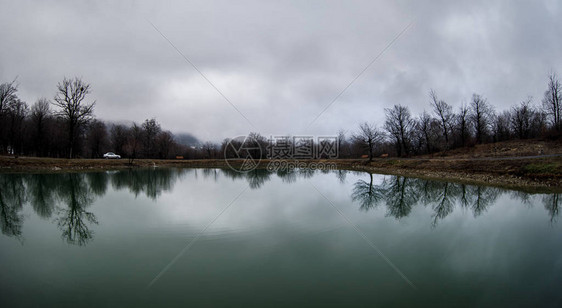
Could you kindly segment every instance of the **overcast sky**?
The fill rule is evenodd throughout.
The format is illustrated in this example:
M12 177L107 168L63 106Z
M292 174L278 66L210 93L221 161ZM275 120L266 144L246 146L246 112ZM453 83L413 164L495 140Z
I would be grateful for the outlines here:
M189 132L201 139L217 141L254 131L271 134L335 135L340 128L352 133L361 122L368 121L382 126L385 108L398 104L408 105L414 114L429 108L428 92L432 87L440 97L457 108L475 92L483 95L500 111L530 96L539 103L546 88L547 76L552 70L562 74L562 4L558 1L214 1L35 1L1 1L0 20L0 82L12 81L17 76L20 97L31 105L40 97L53 98L57 83L65 77L79 76L92 85L91 99L97 101L95 112L98 118L111 121L140 121L153 117L173 133ZM310 126L311 122L410 23L409 28ZM238 109L239 113L154 29L151 23L179 49L224 96ZM256 127L251 126L242 114Z

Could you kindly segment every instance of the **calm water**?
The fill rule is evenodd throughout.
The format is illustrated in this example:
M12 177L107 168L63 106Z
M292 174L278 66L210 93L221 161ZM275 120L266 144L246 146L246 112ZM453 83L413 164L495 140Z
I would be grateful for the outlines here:
M216 169L156 169L116 172L53 174L0 174L0 307L113 306L117 307L168 306L331 306L546 306L559 307L562 303L562 229L557 216L562 202L559 195L534 195L501 189L354 172L299 172L274 174L256 171L246 175Z

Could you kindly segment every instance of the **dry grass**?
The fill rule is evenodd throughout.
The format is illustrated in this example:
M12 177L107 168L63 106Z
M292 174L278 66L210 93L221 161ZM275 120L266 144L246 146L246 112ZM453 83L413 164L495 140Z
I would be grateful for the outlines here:
M495 143L485 144L481 144L469 147L460 148L421 156L419 157L432 158L440 157L463 158L503 157L531 156L540 155L558 154L562 153L562 140L554 141L538 140L535 139L531 140L513 140Z

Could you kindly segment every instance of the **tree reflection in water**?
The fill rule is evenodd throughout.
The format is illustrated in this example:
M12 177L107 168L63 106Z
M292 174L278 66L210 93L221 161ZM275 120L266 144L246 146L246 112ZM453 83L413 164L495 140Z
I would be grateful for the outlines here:
M20 237L22 232L23 217L20 212L23 206L26 201L26 197L24 181L22 175L12 174L0 176L0 226L3 234L9 236Z
M278 171L277 169L276 175L285 183L294 183L296 182L298 178L298 174L292 170L283 169L279 169Z
M25 176L27 194L31 205L39 217L44 218L50 218L54 211L56 203L56 195L57 187L62 184L60 182L61 177L56 174L36 174L32 175Z
M544 196L542 200L546 210L547 210L551 218L551 222L555 221L559 213L560 205L561 201L560 200L560 194L550 194L552 195L548 195Z
M358 202L361 209L368 210L378 206L384 200L387 207L387 215L398 219L408 216L414 206L419 203L425 206L431 206L433 213L432 225L437 226L438 222L453 212L456 204L463 208L470 209L475 217L485 212L493 204L502 193L509 192L499 188L461 184L403 177L404 176L386 176L380 184L373 184L372 175L369 175L370 179L369 183L359 179L355 184L352 199ZM560 202L557 194L545 195L542 200L552 220L557 216ZM511 197L521 199L523 203L530 202L530 194L521 192L511 193ZM371 192L376 192L376 198L371 198Z
M385 194L386 203L388 210L388 216L394 217L397 219L408 216L419 198L419 193L415 186L415 179L395 176L389 179L385 178L382 185L385 189L386 193Z
M89 212L85 209L92 204L95 197L95 193L91 185L86 182L84 174L72 173L64 175L63 181L59 187L58 194L62 205L59 209L56 221L62 233L62 238L66 240L68 244L84 245L93 238L93 232L89 228L88 224L98 224L95 215L91 212Z
M363 180L359 180L355 183L352 195L352 199L360 204L360 209L367 211L378 205L381 200L385 198L385 193L384 189L380 186L373 186L373 175L369 174L370 178L369 183ZM339 178L341 180L341 172L338 172Z
M178 179L191 172L196 179L201 173L203 178L218 181L221 175L236 181L246 181L251 189L260 189L274 176L279 177L283 183L296 185L298 178L308 179L319 173L311 170L300 169L271 173L265 170L256 170L246 173L241 173L228 169L187 169L153 168L116 171L85 173L48 174L0 174L0 229L4 235L21 239L23 219L22 210L25 204L30 204L39 217L50 220L56 212L55 221L62 233L62 237L68 243L75 245L84 245L93 239L92 225L98 224L94 212L87 210L96 198L106 195L109 183L116 190L126 189L136 197L142 194L155 201L163 192L170 191ZM368 176L367 180L360 179L355 182L351 194L351 199L359 205L360 210L368 211L382 205L386 206L387 216L400 219L408 216L416 205L430 206L432 210L432 226L435 226L453 212L456 206L470 210L476 218L486 212L490 206L494 204L499 196L505 193L531 207L533 195L518 191L509 191L497 188L417 179L400 176L386 176L376 185L372 174L360 172L337 170L335 174L340 183L345 183L348 174ZM561 205L560 194L549 194L539 198L553 223L556 219Z
M231 169L221 169L222 174L231 179L235 180L242 179L247 181L250 189L256 189L260 188L268 181L269 181L272 174L266 170L256 169L243 173L235 171ZM219 169L214 169L217 170Z
M177 180L187 172L192 172L194 169L181 169L159 168L152 169L132 169L114 172L110 174L111 182L114 189L118 190L123 189L127 189L138 198L139 194L144 193L149 198L155 200L165 191L170 191Z

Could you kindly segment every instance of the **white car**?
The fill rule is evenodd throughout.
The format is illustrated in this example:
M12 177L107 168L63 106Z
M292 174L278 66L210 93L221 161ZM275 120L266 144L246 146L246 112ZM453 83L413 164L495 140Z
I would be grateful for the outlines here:
M109 159L120 159L121 157L121 156L116 154L112 152L108 152L103 155L104 158Z

